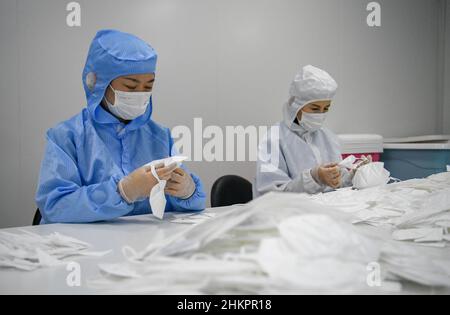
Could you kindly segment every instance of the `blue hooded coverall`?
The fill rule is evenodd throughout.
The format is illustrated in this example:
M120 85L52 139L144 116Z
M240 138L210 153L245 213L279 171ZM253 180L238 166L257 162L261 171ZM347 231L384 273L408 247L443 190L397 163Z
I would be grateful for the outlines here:
M36 197L36 201L43 218L41 223L83 223L103 221L120 217L152 213L148 199L129 204L122 198L117 188L118 181L138 168L153 161L169 157L175 154L174 143L169 130L152 121L152 99L145 114L125 125L101 106L107 87L114 79L126 75L156 73L157 54L150 45L133 35L113 30L105 30L98 32L91 45L83 74L83 82L87 100L87 106L81 113L49 130L47 134L47 144L44 158L41 167ZM200 211L204 209L206 197L200 179L192 173L191 175L197 187L190 199L184 200L167 195L166 211Z

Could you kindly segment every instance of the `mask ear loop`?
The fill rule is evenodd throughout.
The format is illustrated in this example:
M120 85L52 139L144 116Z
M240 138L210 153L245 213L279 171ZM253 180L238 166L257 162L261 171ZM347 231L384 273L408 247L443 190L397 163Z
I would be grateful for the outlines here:
M106 102L108 105L109 106L114 106L114 104L111 104L108 100L106 96L106 92L103 98ZM113 91L114 95L116 92L112 86L113 85L109 84L108 87L109 88Z
M160 185L161 181L156 171L156 169L154 164L152 164L150 168L152 175L154 176L158 183L157 185ZM149 203L151 203L150 198L151 200L151 193L150 191L149 199Z
M161 181L156 171L155 165L151 165L151 172L152 174L158 182L159 184Z
M154 164L152 164L151 167L151 172L152 174L158 182L158 184L154 187L150 193L149 198L149 203L151 206L151 198L153 189L155 189L155 187L159 186L159 188L164 194L164 192L167 182L166 180L161 180L158 175L156 171L156 168Z
M108 87L112 89L111 90L115 93L116 93L116 91L112 86L110 83Z

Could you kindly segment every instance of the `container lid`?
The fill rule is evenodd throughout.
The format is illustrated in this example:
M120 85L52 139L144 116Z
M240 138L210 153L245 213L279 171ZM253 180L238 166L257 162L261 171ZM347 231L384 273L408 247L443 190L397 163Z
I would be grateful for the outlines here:
M450 142L444 142L440 143L394 143L384 144L384 149L388 149L407 150L450 150Z
M450 135L429 135L425 136L410 137L400 138L388 138L384 139L384 143L397 143L395 144L402 143L445 143L450 141Z
M351 154L374 153L383 153L383 138L381 135L371 134L342 134L338 136L342 147L342 154Z
M384 147L386 149L411 150L450 150L450 135L429 135L423 136L400 138L396 138L386 139L383 141L385 142Z

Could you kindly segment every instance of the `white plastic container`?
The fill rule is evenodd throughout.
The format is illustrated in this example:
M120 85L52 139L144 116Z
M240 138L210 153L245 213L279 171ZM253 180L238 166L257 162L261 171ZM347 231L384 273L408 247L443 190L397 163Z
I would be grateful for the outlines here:
M344 158L350 155L355 155L356 157L360 157L363 155L367 156L368 155L372 156L374 162L380 161L383 150L383 138L381 135L369 134L342 134L338 136L341 144L343 157Z

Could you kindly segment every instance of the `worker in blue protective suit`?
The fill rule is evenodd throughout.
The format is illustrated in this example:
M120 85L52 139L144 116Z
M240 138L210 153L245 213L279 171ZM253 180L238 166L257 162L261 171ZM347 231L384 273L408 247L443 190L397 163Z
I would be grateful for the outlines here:
M83 82L88 105L81 113L49 130L47 134L47 145L41 168L36 196L36 201L43 218L42 223L84 223L108 220L124 216L130 216L150 213L151 209L148 198L153 187L159 182L147 164L175 155L174 143L169 129L163 127L151 120L153 105L151 96L156 73L157 54L150 45L133 35L113 30L104 30L97 33L91 44L83 74ZM155 170L160 180L166 180L167 184L164 191L167 201L165 211L202 211L205 207L205 195L200 179L183 166L158 164Z
M292 82L290 90L290 98L284 106L284 121L272 127L260 143L258 156L256 181L254 187L254 195L257 197L271 191L304 193L313 194L330 191L345 186L350 186L354 173L338 166L342 158L339 142L336 136L329 130L322 127L338 87L337 83L327 72L312 66L305 66Z

